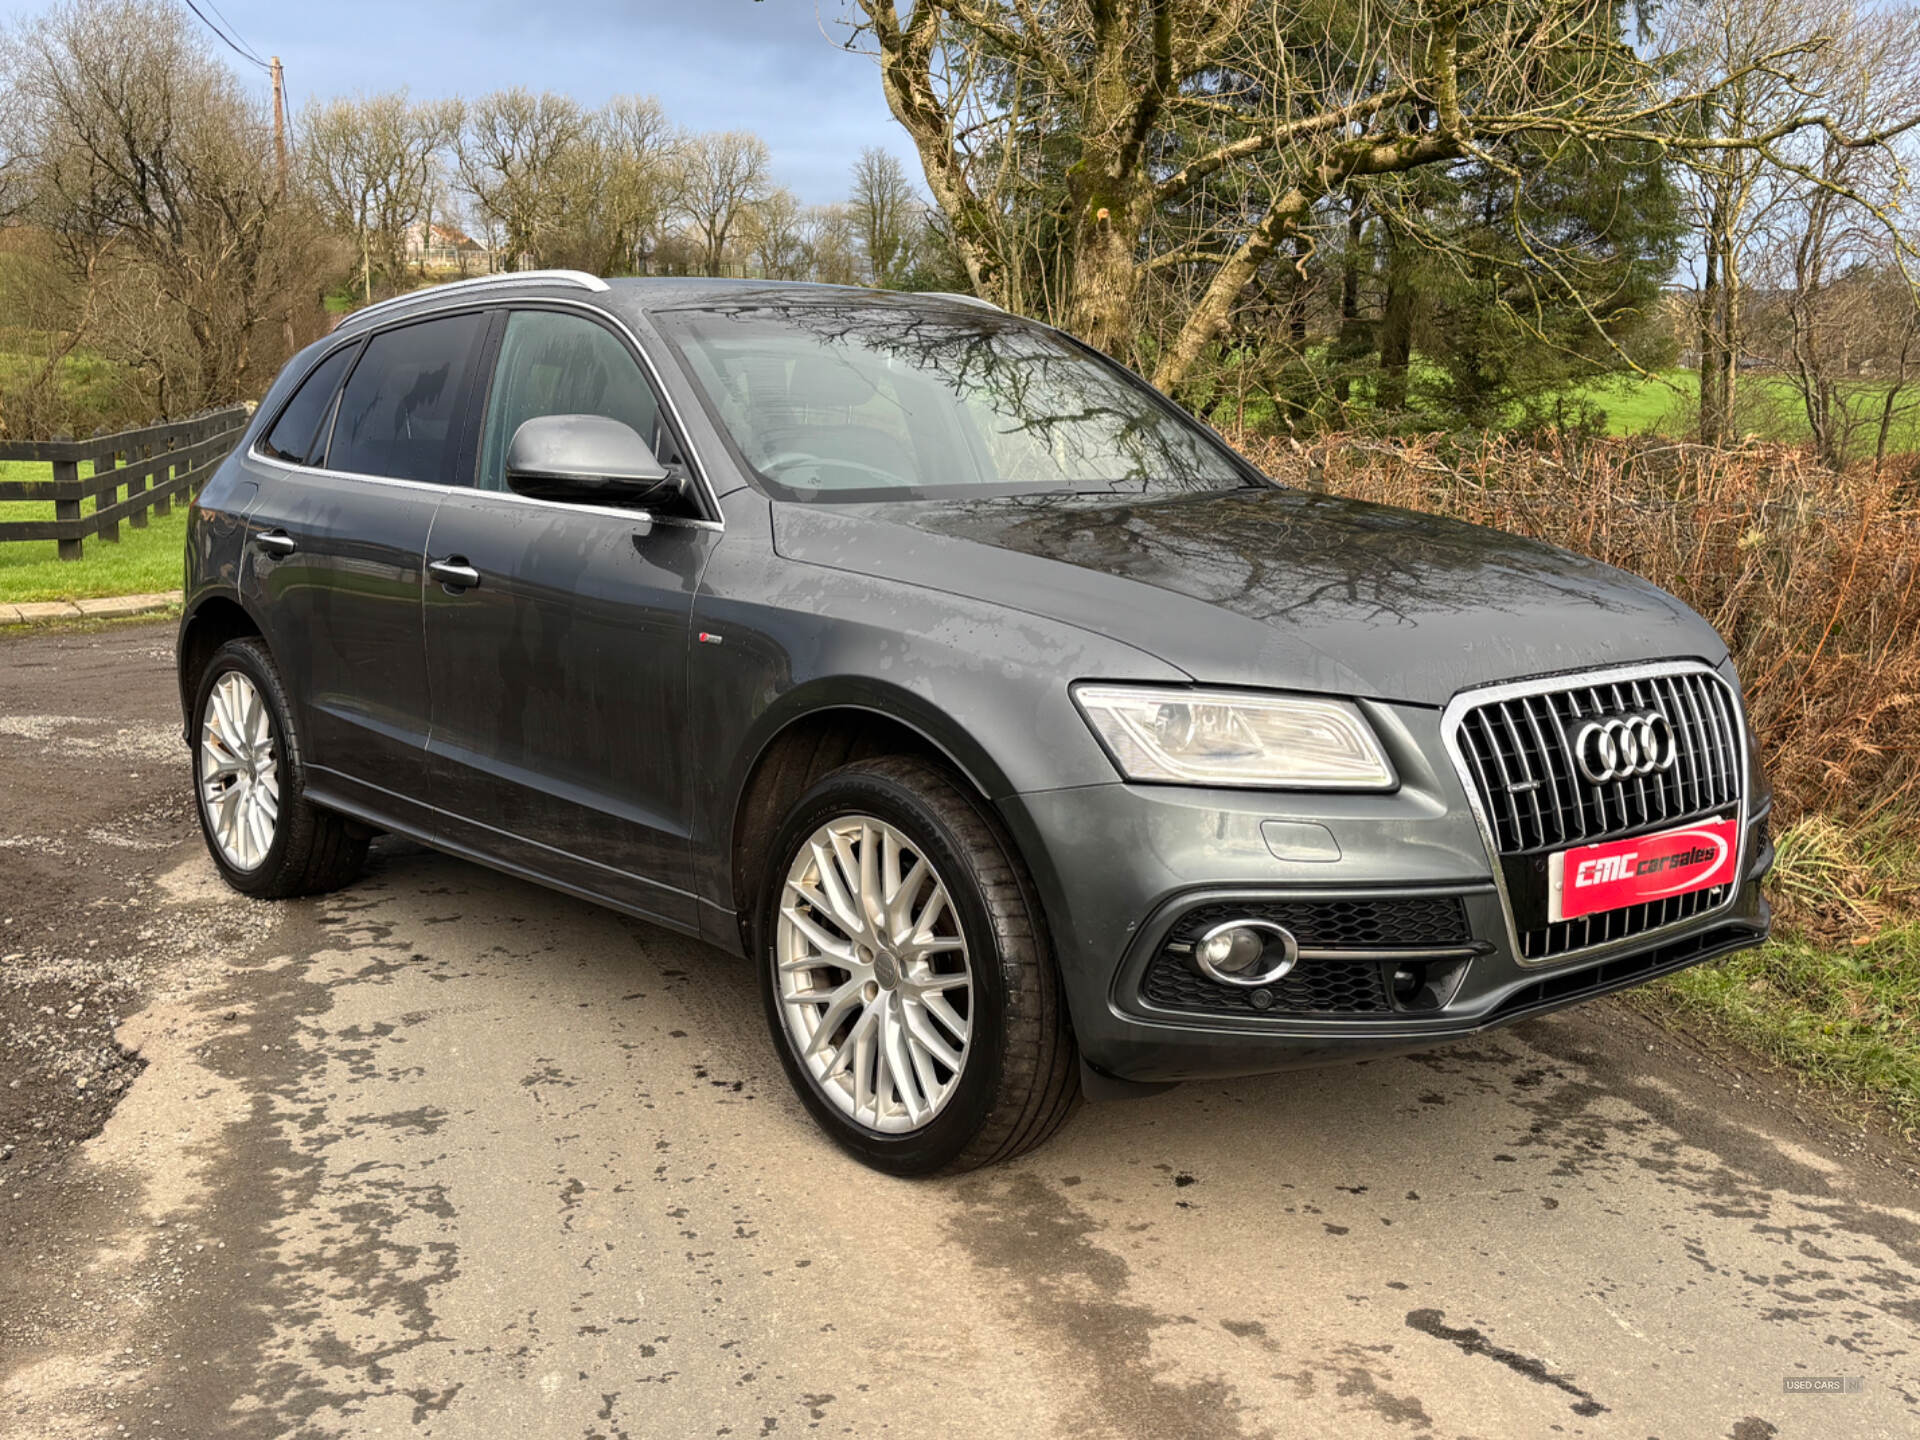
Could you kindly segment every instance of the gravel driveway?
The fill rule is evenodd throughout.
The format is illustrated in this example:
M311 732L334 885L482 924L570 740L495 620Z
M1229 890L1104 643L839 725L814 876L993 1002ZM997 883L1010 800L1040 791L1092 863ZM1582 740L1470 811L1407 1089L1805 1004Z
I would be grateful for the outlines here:
M1910 1153L1824 1123L1776 1078L1668 1035L1622 1005L1603 1004L1411 1059L1181 1090L1084 1110L1055 1143L1016 1165L954 1181L908 1184L868 1174L828 1147L786 1089L745 967L695 943L389 839L354 888L314 902L255 904L220 887L191 827L166 625L0 639L0 1235L0 1435L667 1437L817 1433L961 1436L1909 1436L1920 1431L1920 1185ZM1838 1379L1841 1393L1791 1393L1791 1381Z

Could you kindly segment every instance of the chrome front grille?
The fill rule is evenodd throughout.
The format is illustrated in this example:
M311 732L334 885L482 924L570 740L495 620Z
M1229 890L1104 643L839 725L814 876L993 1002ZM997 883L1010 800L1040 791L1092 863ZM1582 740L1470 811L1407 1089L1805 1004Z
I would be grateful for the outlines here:
M1534 965L1633 939L1696 919L1732 899L1733 885L1549 924L1544 885L1547 856L1555 851L1665 829L1702 817L1742 811L1746 750L1736 696L1714 671L1692 662L1637 667L1492 688L1462 695L1449 707L1443 728L1458 767L1474 798L1508 912L1516 955ZM1583 726L1627 715L1658 716L1666 722L1674 741L1672 765L1595 783L1576 764L1576 746Z
M1728 810L1740 802L1744 752L1735 705L1726 685L1710 672L1699 670L1523 693L1473 706L1461 718L1457 740L1502 855L1550 851L1622 836ZM1634 712L1664 716L1675 738L1675 762L1666 770L1595 784L1577 770L1573 742L1585 722Z

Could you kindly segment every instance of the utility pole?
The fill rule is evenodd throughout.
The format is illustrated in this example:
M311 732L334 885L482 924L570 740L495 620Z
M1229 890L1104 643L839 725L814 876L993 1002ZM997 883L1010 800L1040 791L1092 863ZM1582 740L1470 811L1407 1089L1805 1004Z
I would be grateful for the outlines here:
M271 57L270 71L272 84L278 200L284 205L286 199L288 166L285 133L285 113L283 71L280 57L275 55ZM290 304L283 314L283 342L287 355L291 356L296 348L292 308Z
M283 70L280 58L276 55L271 57L271 74L273 98L274 130L279 197L284 201L287 187L287 155L285 133Z

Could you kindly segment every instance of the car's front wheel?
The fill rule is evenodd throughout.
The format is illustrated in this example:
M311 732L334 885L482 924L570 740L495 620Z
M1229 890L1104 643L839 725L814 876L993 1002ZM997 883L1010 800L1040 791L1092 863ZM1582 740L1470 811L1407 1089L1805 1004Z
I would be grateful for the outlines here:
M900 1176L958 1172L1017 1155L1051 1136L1078 1100L1077 1055L1039 911L1023 870L992 817L943 770L919 759L890 757L850 765L826 776L801 798L781 825L766 869L760 928L768 1020L790 1078L815 1118L846 1150L875 1167Z
M228 642L215 653L201 679L193 715L193 764L197 808L208 850L225 880L238 891L261 898L279 898L323 892L346 884L362 868L371 832L347 818L315 807L305 799L300 739L278 670L262 640L243 638Z

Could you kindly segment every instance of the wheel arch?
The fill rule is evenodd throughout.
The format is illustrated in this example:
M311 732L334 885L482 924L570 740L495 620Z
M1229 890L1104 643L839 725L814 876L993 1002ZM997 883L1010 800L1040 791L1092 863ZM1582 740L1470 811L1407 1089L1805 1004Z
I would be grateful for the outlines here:
M231 640L245 636L264 637L262 627L242 603L227 594L211 594L195 605L183 618L176 646L177 671L184 727L191 727L194 701L207 666L220 647Z
M792 692L764 717L745 753L749 756L733 789L724 838L731 906L736 913L744 953L755 954L760 856L747 841L752 834L768 835L800 796L824 774L849 763L882 755L918 755L948 770L997 822L996 798L1012 790L1003 771L986 750L953 719L913 693L868 681L851 686L819 685Z

